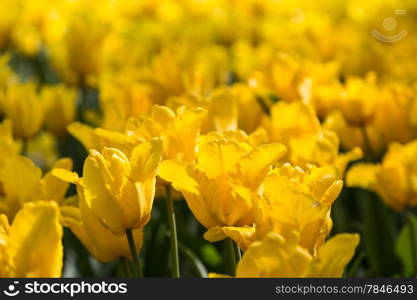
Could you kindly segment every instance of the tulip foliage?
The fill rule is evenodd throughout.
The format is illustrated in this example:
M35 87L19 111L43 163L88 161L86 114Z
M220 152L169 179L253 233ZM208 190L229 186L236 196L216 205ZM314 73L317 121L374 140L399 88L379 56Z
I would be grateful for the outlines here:
M131 0L18 0L0 2L0 277L372 277L417 277L417 75L414 55L417 50L417 41L410 35L395 36L394 29L416 32L417 1L340 0L330 1L282 0L135 1ZM397 19L393 30L385 21L392 14ZM395 15L400 7L406 13Z

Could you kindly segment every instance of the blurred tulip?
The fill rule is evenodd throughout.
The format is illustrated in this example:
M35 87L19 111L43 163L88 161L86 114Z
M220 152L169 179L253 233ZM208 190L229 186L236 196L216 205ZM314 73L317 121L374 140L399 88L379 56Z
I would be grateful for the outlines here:
M354 165L349 171L346 177L347 185L351 187L359 187L371 190L375 192L381 197L385 204L398 211L404 210L408 207L412 207L417 205L417 188L415 180L417 173L417 141L403 145L396 143L391 144L381 163L379 164L362 163Z
M297 102L292 103L278 102L271 107L271 117L264 120L264 126L267 132L269 140L282 143L288 147L288 152L286 158L290 163L306 168L309 164L314 164L320 166L332 165L336 164L339 168L339 176L342 177L347 164L349 161L358 159L362 157L362 153L359 148L353 148L353 150L344 154L339 154L339 139L336 133L322 126L312 106Z
M194 215L201 224L208 229L217 226L240 226L251 225L254 220L254 204L253 194L256 194L263 180L268 173L272 165L280 159L285 153L285 147L280 144L267 144L254 148L246 144L224 139L217 139L200 144L195 163L186 164L172 160L165 161L161 164L160 177L172 184L173 188L181 192Z
M347 80L345 90L342 95L341 104L341 110L345 118L349 124L357 126L363 126L371 122L375 114L379 97L378 89L376 85L376 73L369 73L365 79L363 79L356 77L349 77Z
M127 122L124 132L117 132L100 128L95 129L92 134L95 139L103 143L117 147L126 151L126 153L130 153L134 147L144 139L148 139L156 137L160 137L164 139L163 152L163 159L176 159L182 161L193 161L197 148L197 143L201 124L205 116L205 112L203 108L188 109L181 107L177 109L176 113L165 106L156 105L151 108L149 115L142 115L136 118L130 118ZM74 131L74 134L78 134L82 131Z
M61 137L65 135L67 131L66 130L67 125L68 125L74 121L76 110L76 105L77 97L76 90L68 88L63 85L57 85L53 86L44 86L41 91L41 95L40 96L45 104L46 108L45 121L47 129L49 130L57 136Z
M23 139L28 139L37 134L41 127L42 127L45 115L45 106L43 101L39 97L34 83L31 82L27 83L16 83L11 85L6 89L3 102L4 113L12 122L14 135Z

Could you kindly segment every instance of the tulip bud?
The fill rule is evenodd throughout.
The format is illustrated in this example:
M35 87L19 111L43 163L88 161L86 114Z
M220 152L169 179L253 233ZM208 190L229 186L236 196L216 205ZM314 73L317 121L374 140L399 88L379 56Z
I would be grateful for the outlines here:
M82 182L85 192L85 198L88 206L105 226L115 234L122 234L128 229L135 229L144 227L150 219L155 190L156 177L163 150L161 138L155 138L139 145L134 148L130 159L121 151L115 148L103 148L102 153L92 149L89 155L85 161Z

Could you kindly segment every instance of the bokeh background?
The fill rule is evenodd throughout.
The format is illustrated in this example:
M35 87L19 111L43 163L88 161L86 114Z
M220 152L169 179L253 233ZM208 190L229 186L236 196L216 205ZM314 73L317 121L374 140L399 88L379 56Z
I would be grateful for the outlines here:
M331 234L353 232L361 233L361 241L354 258L347 268L346 277L392 277L415 276L417 252L411 235L417 240L417 150L413 142L417 137L417 71L415 56L417 52L417 2L412 0L365 1L353 0L314 1L290 0L273 1L241 0L160 0L0 0L0 120L11 120L13 124L13 137L19 145L20 153L30 158L46 173L58 158L69 157L74 161L74 170L80 175L87 153L84 140L71 129L75 122L120 132L129 117L148 113L153 104L162 104L175 109L181 104L192 107L196 103L207 108L214 117L207 129L222 131L241 129L247 134L255 133L268 119L271 124L286 122L295 128L304 121L304 117L294 113L289 121L283 121L275 108L278 103L301 103L310 105L323 128L337 134L336 155L360 151L364 154L354 156L347 169L348 178L351 165L368 164L377 168L357 170L345 181L343 190L332 209L333 228ZM203 237L205 230L189 211L187 204L179 198L175 203L180 249L182 277L195 277L206 272L227 273L228 263L225 243L208 243ZM151 277L170 277L168 228L165 203L156 199L151 220L146 229L141 256L144 262L144 275ZM120 262L100 263L91 256L70 230L65 229L64 239L65 259L63 277L98 277L121 276ZM319 164L327 159L329 142L323 137L321 151L312 160ZM301 153L295 161L301 165L308 161ZM70 187L67 197L75 194L75 187Z

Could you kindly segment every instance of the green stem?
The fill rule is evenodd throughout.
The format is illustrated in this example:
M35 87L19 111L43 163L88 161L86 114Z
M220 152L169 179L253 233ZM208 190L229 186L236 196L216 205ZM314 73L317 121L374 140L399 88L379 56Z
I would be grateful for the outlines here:
M407 220L409 227L411 249L412 255L413 271L413 275L416 276L417 276L417 248L416 233L414 229L414 225L413 223L412 216L409 214L407 214Z
M132 229L127 229L126 232L127 237L131 254L134 267L135 275L140 278L143 277L142 271L138 254L134 240Z
M241 251L239 247L238 247L236 243L233 243L234 247L236 261L236 265L241 259Z
M166 194L167 210L170 229L170 240L171 254L172 276L174 278L180 278L180 267L179 262L178 243L175 214L173 200L171 196L170 186L165 187Z
M238 255L237 257L236 253L237 255L236 247L232 239L228 238L227 241L228 252L229 254L230 266L231 270L230 271L230 275L235 276L236 272Z

